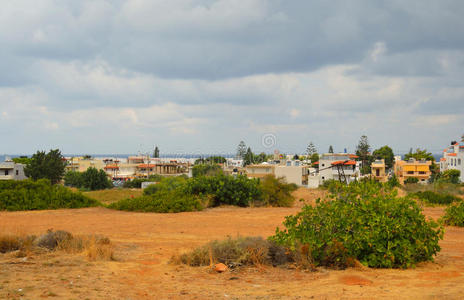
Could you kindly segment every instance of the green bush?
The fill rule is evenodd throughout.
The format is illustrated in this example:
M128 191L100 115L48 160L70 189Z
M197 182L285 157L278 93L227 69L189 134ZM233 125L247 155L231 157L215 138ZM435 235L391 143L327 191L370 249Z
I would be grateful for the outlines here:
M110 205L107 207L114 209L132 211L166 213L175 213L189 211L198 211L204 208L203 202L201 198L197 196L190 196L177 191L169 191L163 190L151 195L144 195L140 197L121 200Z
M88 207L100 205L98 201L88 198L80 193L76 193L67 188L60 185L52 185L48 179L41 179L36 181L29 180L17 181L0 181L0 210L16 211L19 210L40 210L47 209L70 208L75 208Z
M166 212L174 212L194 210L198 210L204 207L213 207L223 205L232 205L244 207L253 205L291 206L295 200L291 194L297 187L293 184L287 184L280 179L270 178L266 178L262 181L255 179L249 179L245 176L237 176L237 177L221 174L214 176L202 176L190 178L186 178L182 176L174 177L165 177L159 183L151 185L144 189L144 197L132 199L126 199L115 203L109 208L128 210ZM169 204L169 200L176 208L172 210ZM182 204L186 204L184 208L178 207Z
M212 198L211 206L228 205L235 205L244 207L248 206L256 200L261 199L261 191L259 188L259 181L255 179L249 179L243 175L235 177L222 174L215 176L205 176L195 177L188 180L185 191L187 194L203 196L204 195L210 195Z
M199 165L194 165L192 169L192 175L193 177L206 176L215 176L222 175L223 171L220 165L216 164L197 164Z
M64 177L64 181L65 185L74 187L81 188L88 190L99 190L103 189L112 188L113 186L110 180L104 170L97 170L96 168L90 167L85 172L81 172L71 171L67 172Z
M272 175L268 175L260 181L260 188L262 192L262 200L264 205L267 205L281 207L291 207L296 199L292 196L292 192L298 188L296 184L287 184L283 178L277 178Z
M160 183L150 185L144 189L143 194L146 195L152 195L158 192L159 191L167 191L180 190L182 191L186 183L187 179L179 176L180 177L167 177L163 178L158 182Z
M419 182L419 179L415 177L409 177L403 182L406 184L415 184Z
M452 169L448 170L447 170L439 174L438 178L436 179L438 182L455 184L459 184L460 182L460 170Z
M423 201L424 201L431 204L450 204L457 201L461 201L461 198L458 197L450 194L444 194L431 191L421 191L411 194L411 195L416 197Z
M400 186L400 183L396 175L394 173L388 180L385 184L391 188L398 187Z
M443 228L433 221L427 221L420 208L414 200L409 198L398 198L395 190L383 188L379 185L369 182L352 183L342 188L337 196L333 195L328 199L318 200L316 206L304 206L301 212L293 216L288 216L284 222L285 230L276 229L276 233L271 239L279 244L288 247L292 252L303 247L309 260L316 265L343 265L348 258L354 258L371 267L394 268L404 268L413 266L418 262L432 260L434 255L440 250L439 241L443 236Z
M461 202L451 205L446 209L445 214L442 219L446 225L464 227L464 202L461 201Z
M126 188L141 188L142 182L146 182L149 181L148 179L144 178L134 178L136 179L129 180L124 182L123 187Z

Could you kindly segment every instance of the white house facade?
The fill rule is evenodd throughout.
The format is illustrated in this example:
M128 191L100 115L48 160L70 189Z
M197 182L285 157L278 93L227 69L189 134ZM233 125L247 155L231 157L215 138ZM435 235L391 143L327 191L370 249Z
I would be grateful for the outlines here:
M454 142L452 145L444 149L443 156L440 160L440 172L447 171L445 170L455 169L460 171L460 181L464 183L464 142L458 143L460 142Z

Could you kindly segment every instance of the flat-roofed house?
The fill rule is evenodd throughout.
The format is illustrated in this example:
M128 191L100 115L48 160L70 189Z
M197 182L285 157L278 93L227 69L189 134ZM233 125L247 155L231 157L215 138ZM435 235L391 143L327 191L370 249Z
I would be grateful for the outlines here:
M385 160L383 159L379 160L375 160L371 165L371 177L380 182L387 182L388 178L386 171L386 169Z
M325 153L320 156L318 167L319 166L318 176L320 185L326 180L330 180L345 181L346 178L346 183L349 183L358 179L360 175L360 162L356 161L357 156L352 154L344 153Z
M308 168L306 165L302 165L300 161L296 160L294 161L288 160L277 164L272 164L266 163L249 165L245 168L247 176L250 178L263 178L268 175L273 175L278 178L279 177L284 178L287 183L292 183L296 184L300 186L307 185L308 181Z
M0 162L0 180L23 180L28 178L25 176L24 169L25 165L24 164L16 163L10 160L7 160L3 162Z
M418 179L419 183L423 183L423 184L427 183L431 175L430 167L432 162L428 160L416 160L412 158L407 161L401 160L395 161L394 170L396 176L401 184L405 184L403 182L409 178L414 177Z
M464 183L464 135L461 142L453 142L451 146L446 148L443 152L443 156L440 160L440 172L452 169L459 170L460 172L460 181Z

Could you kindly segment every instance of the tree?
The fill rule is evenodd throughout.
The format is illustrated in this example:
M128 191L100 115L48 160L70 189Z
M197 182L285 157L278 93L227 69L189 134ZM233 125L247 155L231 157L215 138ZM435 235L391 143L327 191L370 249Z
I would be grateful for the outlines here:
M435 159L432 154L425 149L421 150L420 148L417 148L415 152L412 152L412 148L411 148L410 152L406 154L404 159L407 160L413 158L416 160L421 160L423 159L433 161L431 162L435 161Z
M385 160L385 164L387 169L391 169L393 166L394 159L394 155L393 150L388 146L386 145L374 151L373 152L373 157L379 159L383 159Z
M294 160L298 160L301 158L296 154L294 154L293 159Z
M319 161L319 157L318 153L314 153L310 158L312 166L314 167L318 167L317 166L315 163Z
M237 148L237 155L236 153L237 158L242 159L244 159L245 155L247 151L246 145L244 141L240 141L240 142Z
M158 146L155 146L154 152L153 155L154 158L159 158L159 154L160 155Z
M71 171L67 172L64 177L64 183L65 185L79 188L83 188L89 190L98 190L110 188L113 186L106 173L102 170L98 170L93 167L89 167L85 172L81 172Z
M223 171L221 167L217 164L199 164L192 167L192 175L193 177L206 176L215 176L223 174Z
M330 145L329 148L328 153L334 153L334 151L332 145Z
M29 158L26 156L21 156L17 158L12 158L13 162L26 165L30 164L31 160L31 158Z
M244 161L243 166L246 166L254 163L254 155L250 147L248 147L246 152L243 158Z
M270 156L263 152L259 153L261 154L256 155L255 154L253 159L254 163L260 163L268 161L268 160Z
M59 149L54 150L50 150L47 154L45 151L39 151L31 157L30 164L24 168L25 174L28 177L34 180L45 178L49 179L53 185L59 182L63 176L65 171L66 162L63 158Z
M307 152L308 156L312 156L315 153L317 153L317 150L315 146L312 141L311 141L308 146L307 148Z
M441 182L447 183L458 184L460 181L460 170L452 169L448 170L447 170L440 174L438 181Z
M358 144L356 148L356 154L359 158L359 160L363 162L362 163L361 173L364 174L370 173L370 162L372 158L369 151L370 151L370 147L367 136L366 135L362 135Z
M207 157L206 159L201 157L194 162L195 165L200 164L222 164L226 162L226 160L224 157L220 156L209 156L211 157Z

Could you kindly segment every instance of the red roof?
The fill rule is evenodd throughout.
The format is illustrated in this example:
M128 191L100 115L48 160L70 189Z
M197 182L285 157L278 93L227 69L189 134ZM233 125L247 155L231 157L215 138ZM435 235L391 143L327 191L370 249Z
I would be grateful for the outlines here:
M319 163L319 161L315 162L312 164L318 165Z
M441 158L440 161L446 161L446 158Z
M451 156L457 156L457 154L455 153L449 153L446 155Z
M339 164L348 165L355 165L356 163L355 161L351 160L349 161L336 161L331 164L334 165L341 165Z
M350 154L349 157L353 159L358 158L359 158L359 156L352 154Z
M119 166L115 165L108 165L103 168L105 169L119 169Z
M151 168L155 167L155 164L141 164L136 167L138 168Z

